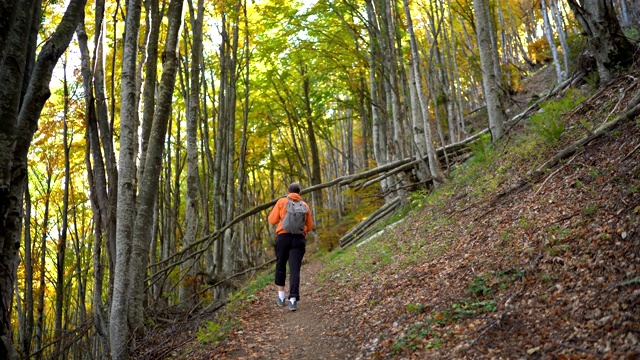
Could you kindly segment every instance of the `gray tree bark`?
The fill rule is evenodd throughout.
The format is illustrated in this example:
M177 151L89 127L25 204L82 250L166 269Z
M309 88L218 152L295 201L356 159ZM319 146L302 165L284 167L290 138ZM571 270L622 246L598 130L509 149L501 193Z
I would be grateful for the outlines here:
M310 184L314 185L322 183L320 160L320 156L316 137L316 133L314 123L314 115L311 106L310 91L311 93L311 84L305 68L301 74L303 77L303 89L304 95L306 128L311 155L311 175ZM320 204L321 198L321 192L315 192L311 194L312 208Z
M458 129L456 141L460 141L461 136L466 137L467 133L462 106L462 96L459 84L460 78L461 78L457 62L458 44L454 24L453 12L449 10L449 19L451 35L447 43L448 47L451 51L448 56L452 65L451 74L451 91L453 94L455 105L457 124ZM448 6L451 10L451 1L448 0Z
M98 168L97 172L106 172L106 188L99 198L104 212L103 231L106 237L109 263L109 291L110 298L113 290L113 281L115 270L116 244L116 224L118 184L118 175L112 125L110 118L114 112L109 113L105 80L104 47L106 26L104 17L105 5L105 0L96 0L95 16L96 32L94 38L94 49L93 84L95 90L94 99L95 97L97 123L92 135L98 136L95 147L98 150L101 144L103 150L104 160L99 160L98 164L105 163ZM94 161L98 159L99 153L95 152ZM116 88L112 80L112 89ZM107 318L105 315L105 323Z
M88 47L88 40L83 20L76 31L81 55L81 68L83 80L83 86L85 97L85 136L86 146L85 163L90 192L90 199L93 212L94 223L93 228L94 236L93 253L93 303L94 325L102 347L102 353L106 355L110 353L109 349L106 307L102 299L103 290L104 272L102 262L102 250L103 236L114 233L109 226L110 220L110 211L108 207L109 195L116 196L107 190L107 178L105 170L105 164L100 143L98 129L98 122L96 110L96 98L94 94L94 80L97 82L91 67L92 62ZM100 37L101 27L97 26L96 37ZM96 12L103 11L98 3ZM102 61L94 61L96 67L100 65ZM96 47L96 54L100 54L98 47Z
M557 48L555 44L547 9L547 6L545 0L541 0L541 12L543 19L543 25L544 33L550 48L552 55L557 76L557 83L561 83L564 79L564 72L563 72Z
M203 117L201 133L202 148L201 153L205 154L206 166L203 166L203 177L211 180L213 173L214 161L213 154L211 150L209 117L208 104L207 99L209 95L207 80L204 61L201 61L201 67L203 90L202 102L203 104ZM211 219L210 201L211 197L211 181L201 182L203 187L202 208L203 219L203 226L202 228L205 233L209 233L211 229L210 221ZM206 253L205 260L205 264L207 273L213 273L214 260L213 249L209 248Z
M235 2L229 5L235 8L231 11L223 11L222 15L221 34L222 42L220 46L220 80L219 93L218 122L215 145L213 187L214 211L214 228L219 229L225 226L232 217L235 210L234 181L234 174L235 146L234 142L235 132L236 96L237 75L239 2ZM232 229L228 229L224 236L214 244L214 270L216 275L229 273L234 269L235 258L238 248L233 239ZM222 297L226 296L226 290L222 288L218 290L218 295ZM232 20L227 19L232 12L236 14Z
M381 113L383 104L376 76L379 71L381 66L379 57L380 49L380 32L376 16L373 7L372 0L366 0L367 18L368 22L367 27L369 35L369 81L372 112L372 136L374 157L378 166L383 165L389 162L387 151L387 127ZM382 193L386 193L388 187L386 181L382 181L381 186Z
M54 66L69 44L84 8L85 0L72 0L68 5L64 15L53 34L42 47L37 62L32 62L35 57L37 33L40 17L40 2L33 0L24 0L11 3L7 2L3 3L5 14L13 14L0 37L0 81L3 85L0 89L0 301L0 358L17 359L10 323L21 235L25 179L27 172L27 153L35 132L41 111L50 95L49 84Z
M128 321L132 328L141 332L144 328L144 314L143 309L145 281L147 274L148 258L151 241L153 225L153 218L161 170L162 158L166 136L168 120L171 116L173 92L175 86L178 63L178 40L181 28L183 11L183 0L171 0L168 11L168 28L163 55L164 63L158 94L156 110L150 135L147 155L145 159L144 172L143 177L140 181L140 190L137 200L133 233L133 245L130 257L130 286L128 291L129 309Z
M506 116L501 106L501 102L502 90L500 86L500 81L496 77L493 58L491 41L489 32L490 27L487 21L488 17L486 3L482 0L473 0L473 2L476 18L476 29L478 46L480 54L485 101L487 106L489 121L489 126L494 142L502 137L504 133L504 123L506 120Z
M200 114L200 61L202 53L202 27L204 12L204 0L198 0L197 8L194 12L193 1L188 1L193 38L191 50L191 83L188 101L187 126L187 194L185 220L185 230L184 245L188 246L196 240L199 226L198 208L199 204L199 190L200 186L198 168L198 146L197 133ZM180 287L179 294L180 302L188 306L187 300L191 299L196 290L192 281L183 281ZM187 261L182 266L182 273L188 273L193 276L196 272L194 261Z
M143 114L141 131L140 152L140 159L146 159L150 134L154 118L156 102L157 74L159 44L159 36L162 17L160 11L158 2L154 0L145 0L145 6L147 14L147 24L148 38L146 50L146 60L145 75L143 89ZM144 165L142 162L139 180L143 177Z
M412 77L411 91L415 93L411 98L412 102L413 120L413 134L418 151L418 157L422 158L426 155L428 159L428 173L430 178L443 178L440 164L436 155L431 132L431 128L428 120L429 116L428 105L422 86L422 81L419 64L420 58L417 41L415 36L408 0L403 0L404 9L407 20L407 28L410 38L410 45L412 57L410 65L410 80ZM426 181L428 176L424 176L420 181ZM438 182L433 182L437 186Z
M550 8L556 25L557 31L561 46L563 58L564 66L563 80L566 80L569 75L570 70L569 67L569 58L570 50L569 46L567 42L566 33L564 26L564 22L560 11L558 5L558 0L549 0L550 4Z
M25 291L24 308L25 314L24 327L20 327L20 343L22 354L30 354L33 337L34 319L33 277L33 271L31 231L31 199L28 184L29 176L25 180L25 218L24 243L25 261Z
M588 43L591 51L596 60L599 75L601 84L607 84L612 78L614 73L622 69L628 68L633 63L633 57L634 47L624 35L620 27L615 11L612 0L568 0L569 5L587 37Z
M487 0L488 1L484 2L486 15L487 27L490 40L491 44L491 53L493 60L493 70L495 74L496 80L498 85L502 87L502 71L500 65L500 58L498 50L497 38L496 34L497 28L493 20L491 9L491 2Z
M44 339L44 308L46 284L46 273L45 269L46 263L46 254L47 232L43 231L41 235L39 274L40 272L38 295L37 317L35 331L35 350L42 350ZM45 205L44 216L42 225L43 229L48 229L49 221L49 211L51 196L52 171L48 168L45 194ZM42 351L38 351L36 357L37 360L41 359L43 355Z
M136 169L135 157L138 132L137 115L138 104L137 99L136 75L141 6L141 0L129 0L127 3L125 27L125 37L123 46L121 84L120 131L120 148L118 166L118 185L115 268L113 293L109 325L111 356L115 360L128 358L128 349L129 327L127 314L129 303L129 277L132 271L129 260L132 254L133 246L133 226L135 217Z
M384 65L384 76L382 76L385 92L387 106L387 113L391 122L391 126L392 132L387 134L392 145L386 149L389 159L396 160L405 157L407 153L406 146L404 124L405 117L403 113L403 109L401 99L401 84L398 52L402 51L396 48L396 15L395 8L396 2L389 0L377 1L380 30L380 43L383 49L380 54ZM388 194L386 198L390 199L392 195ZM399 178L400 183L405 179Z
M244 65L243 83L244 89L244 93L242 115L243 120L242 123L241 138L238 159L237 184L236 193L240 199L236 208L238 212L243 212L248 202L248 197L245 189L248 176L246 166L247 149L249 140L248 125L251 106L250 91L250 72L251 50L251 44L246 0L242 1L244 32L243 55ZM242 241L242 252L243 256L242 261L242 267L247 266L251 264L251 245L252 239L248 236L246 230L248 226L246 221L241 224L240 237Z
M233 3L233 10L228 12L228 14L233 14L233 20L230 24L232 32L229 39L226 65L228 66L227 91L227 97L226 118L228 135L226 139L227 142L225 146L230 155L225 160L226 163L224 176L226 177L224 193L225 191L226 206L225 223L232 219L236 211L235 182L234 162L235 144L235 123L237 106L238 56L239 29L240 9L240 1L238 0ZM235 271L237 258L240 248L236 233L230 228L225 233L224 239L223 272L229 274Z
M631 23L630 22L629 12L628 9L626 0L620 0L621 8L621 15L622 21L621 26L624 27L629 27Z
M63 329L63 307L66 290L65 289L65 260L67 243L68 225L68 217L70 170L68 132L69 94L66 70L67 70L66 57L63 61L63 100L64 104L63 115L63 139L65 175L64 181L63 192L62 222L61 235L58 240L57 255L56 299L55 304L54 353L60 358L64 357L60 350L64 344Z
M412 122L412 134L417 152L417 156L422 157L422 154L427 154L426 138L424 134L424 129L416 87L415 70L413 64L416 59L411 59L409 66L410 97L411 114ZM418 165L417 171L418 181L425 181L428 177L428 164L423 163Z

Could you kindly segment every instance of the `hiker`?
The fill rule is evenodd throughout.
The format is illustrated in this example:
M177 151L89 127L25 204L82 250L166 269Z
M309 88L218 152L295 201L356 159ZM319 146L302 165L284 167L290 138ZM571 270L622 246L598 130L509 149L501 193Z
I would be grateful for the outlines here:
M277 225L276 230L277 240L275 248L276 260L275 282L278 292L277 305L282 306L288 305L291 311L297 310L296 302L300 300L300 270L306 246L306 234L313 229L313 222L309 205L300 198L301 186L297 183L293 183L288 186L287 195L278 200L268 217L268 221L273 225ZM285 291L286 267L288 261L290 273L289 281L290 286L288 299L285 303Z

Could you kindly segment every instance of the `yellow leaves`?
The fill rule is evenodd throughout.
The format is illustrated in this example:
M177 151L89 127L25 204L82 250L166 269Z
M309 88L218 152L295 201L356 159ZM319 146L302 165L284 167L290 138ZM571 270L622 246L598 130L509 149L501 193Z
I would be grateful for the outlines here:
M549 46L547 41L543 36L537 40L533 42L528 45L528 52L533 59L539 63L543 63L551 60L551 57L547 54L549 54Z

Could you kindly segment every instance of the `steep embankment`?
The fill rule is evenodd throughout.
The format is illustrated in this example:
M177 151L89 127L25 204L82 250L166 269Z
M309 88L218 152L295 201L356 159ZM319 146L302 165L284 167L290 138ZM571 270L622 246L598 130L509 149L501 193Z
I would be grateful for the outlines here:
M624 121L605 134L589 142L559 164L534 178L527 179L527 174L572 142L623 112L630 97L639 90L638 82L629 77L620 79L605 90L577 107L562 119L568 128L554 147L544 146L523 129L518 136L508 140L487 156L492 160L473 164L458 174L452 185L443 190L448 195L423 199L422 208L384 237L360 248L347 250L339 263L331 264L328 274L337 273L343 276L329 276L327 286L350 310L345 327L352 329L352 340L361 346L355 358L384 357L441 358L527 358L635 358L640 355L640 145L640 129L637 121Z
M206 359L210 358L307 359L343 358L352 359L383 358L636 358L640 356L640 131L638 120L622 121L605 134L585 143L552 168L532 175L532 171L576 141L623 112L631 96L640 90L639 83L625 76L577 106L571 102L581 94L572 90L535 121L536 125L520 123L497 148L477 146L475 157L455 173L452 181L435 195L412 197L413 209L391 230L364 245L335 251L320 261L316 258L303 267L303 299L296 313L275 306L270 276L263 276L258 292L235 299L215 321L192 326L192 332L173 332L172 342L188 343L170 353L162 352L163 357ZM565 123L565 132L556 128Z

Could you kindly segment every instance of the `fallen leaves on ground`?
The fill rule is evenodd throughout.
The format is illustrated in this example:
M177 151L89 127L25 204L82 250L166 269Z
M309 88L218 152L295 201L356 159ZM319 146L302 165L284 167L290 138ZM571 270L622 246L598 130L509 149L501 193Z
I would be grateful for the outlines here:
M446 202L429 204L406 219L387 235L362 247L346 249L358 263L347 263L328 271L317 258L303 266L302 284L303 298L296 313L276 306L273 286L264 287L236 316L239 325L215 347L199 346L195 336L175 357L202 359L367 359L390 358L414 359L537 358L574 359L634 359L640 357L640 158L640 131L637 121L626 121L608 134L598 138L521 191L498 196L521 178L536 164L525 162L505 168L496 163L494 171L505 171L507 181L478 198L471 187L456 189ZM607 115L611 97L629 84L621 80L567 118L567 129L579 129L583 118ZM580 132L569 132L563 143L541 156L541 162L552 156ZM625 108L621 100L617 109Z

